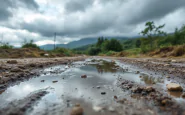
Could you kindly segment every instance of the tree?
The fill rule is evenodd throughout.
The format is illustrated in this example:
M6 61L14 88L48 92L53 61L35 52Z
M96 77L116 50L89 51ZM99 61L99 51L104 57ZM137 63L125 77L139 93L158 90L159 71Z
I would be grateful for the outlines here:
M104 46L103 44L103 49L107 51L122 51L123 49L122 45L119 41L115 39L111 39L110 41L108 40L106 40Z
M141 45L141 40L139 39L137 40L136 41L136 46L138 49Z
M104 38L103 37L99 37L97 42L96 45L97 47L101 47L101 46L103 43L104 42Z
M31 42L27 42L22 45L22 48L33 48L40 49L37 45L33 43L35 41L31 40L29 41Z
M141 30L141 34L144 36L147 36L150 40L150 47L152 51L153 47L153 40L154 38L160 36L165 35L167 34L163 31L160 30L166 25L164 24L157 27L155 25L153 21L150 22L148 22L145 24L146 28L142 31Z
M101 49L96 47L92 47L88 49L88 54L91 55L96 55L101 52Z

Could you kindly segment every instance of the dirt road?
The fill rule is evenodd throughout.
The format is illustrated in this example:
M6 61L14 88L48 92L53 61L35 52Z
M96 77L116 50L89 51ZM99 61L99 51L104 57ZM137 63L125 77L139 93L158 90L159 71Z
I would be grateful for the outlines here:
M183 92L185 88L185 59L173 59L135 58L102 57L75 57L69 58L59 58L15 59L1 59L0 62L1 91L0 100L0 113L4 115L16 114L27 115L32 115L36 114L40 115L62 115L82 115L82 113L86 115L121 115L126 114L131 115L135 114L140 115L154 115L158 114L167 115L177 115L184 114L185 109L183 105L185 104L185 93ZM166 84L174 83L180 85L183 90L181 91L168 91Z

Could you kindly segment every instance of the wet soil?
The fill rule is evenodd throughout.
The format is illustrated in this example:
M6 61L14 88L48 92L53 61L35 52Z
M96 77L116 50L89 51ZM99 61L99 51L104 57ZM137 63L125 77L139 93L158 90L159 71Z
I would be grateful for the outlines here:
M184 92L168 92L165 85L171 82L180 83L184 88L184 83L181 76L177 79L175 78L176 74L172 72L170 75L167 68L164 67L172 67L181 70L180 68L185 65L182 63L178 63L174 60L170 62L171 66L166 66L170 61L164 61L151 59L146 59L142 61L138 59L114 58L90 57L84 61L85 58L80 57L78 58L54 59L42 61L35 60L35 62L40 62L35 66L30 68L29 64L35 64L33 60L24 65L22 60L18 60L18 64L7 64L7 60L2 63L11 67L17 67L22 64L24 68L28 68L30 73L34 72L37 74L31 74L28 80L22 76L22 80L18 82L2 82L2 86L6 85L7 86L0 91L0 112L4 115L16 114L27 115L70 115L73 109L76 104L80 105L83 109L83 115L121 115L125 114L130 115L136 114L137 115L153 115L160 114L165 115L184 114L185 109L183 106L185 103L183 96ZM7 69L7 70L2 70L2 73L9 71L14 73L18 70ZM43 68L39 68L41 64ZM21 70L25 71L22 67ZM148 66L142 66L146 64ZM171 77L165 77L169 75Z

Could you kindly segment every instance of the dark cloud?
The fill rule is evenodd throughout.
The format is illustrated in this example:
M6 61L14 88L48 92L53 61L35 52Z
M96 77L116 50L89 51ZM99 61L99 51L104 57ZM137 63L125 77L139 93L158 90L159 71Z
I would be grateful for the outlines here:
M178 9L183 8L185 8L185 0L175 0L177 1L171 0L144 0L147 2L145 2L143 7L138 11L135 11L139 13L137 14L131 19L129 21L130 24L135 24L143 22L150 20L160 19L161 18L168 14L173 12ZM138 6L134 6L137 7L139 7L139 3Z
M122 35L124 36L131 35L129 36L136 35L144 28L144 23L147 21L153 21L157 24L161 24L165 23L166 25L164 29L168 32L172 30L176 27L180 27L185 21L185 0L121 0L49 0L45 1L35 0L0 0L0 22L2 29L6 34L6 31L15 31L10 35L16 34L18 39L28 35L30 39L34 37L40 41L46 39L52 39L55 32L57 33L58 37L63 38L67 36L67 40L70 41L75 38L79 38L87 36L111 35L113 36ZM16 31L18 31L18 29L21 36L17 35ZM17 10L20 6L22 9ZM41 13L40 9L44 12ZM13 18L7 19L13 16Z
M5 21L11 17L13 16L14 12L11 11L11 9L17 8L19 7L23 7L20 5L25 5L23 6L31 9L37 9L39 7L35 1L33 0L0 0L0 21Z
M91 6L93 2L93 0L71 0L67 1L67 2L65 6L65 10L68 12L74 12L81 11L85 11L87 7Z

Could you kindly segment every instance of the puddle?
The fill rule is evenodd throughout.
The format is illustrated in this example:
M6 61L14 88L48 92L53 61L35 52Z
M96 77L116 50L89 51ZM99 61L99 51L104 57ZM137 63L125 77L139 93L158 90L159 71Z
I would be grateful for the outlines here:
M28 114L29 115L40 114L40 112L44 114L42 111L51 111L50 108L54 109L58 109L58 112L61 111L65 113L64 109L69 108L76 103L82 103L79 99L84 101L83 103L90 103L89 107L97 105L108 105L114 103L114 99L113 98L115 95L119 97L124 97L126 94L120 89L116 87L116 81L118 77L124 79L129 80L143 84L150 85L156 83L163 83L164 81L160 79L154 78L146 74L137 74L131 71L125 71L116 63L109 60L86 60L86 62L76 62L70 65L63 65L45 69L44 72L46 73L39 77L33 78L28 81L23 82L19 84L9 88L5 91L0 93L0 108L5 106L12 101L24 98L25 97L32 92L37 90L42 89L49 87L51 87L54 89L47 95L34 107L33 112ZM87 78L83 79L80 77L83 75L87 75ZM103 96L102 92L105 93Z

